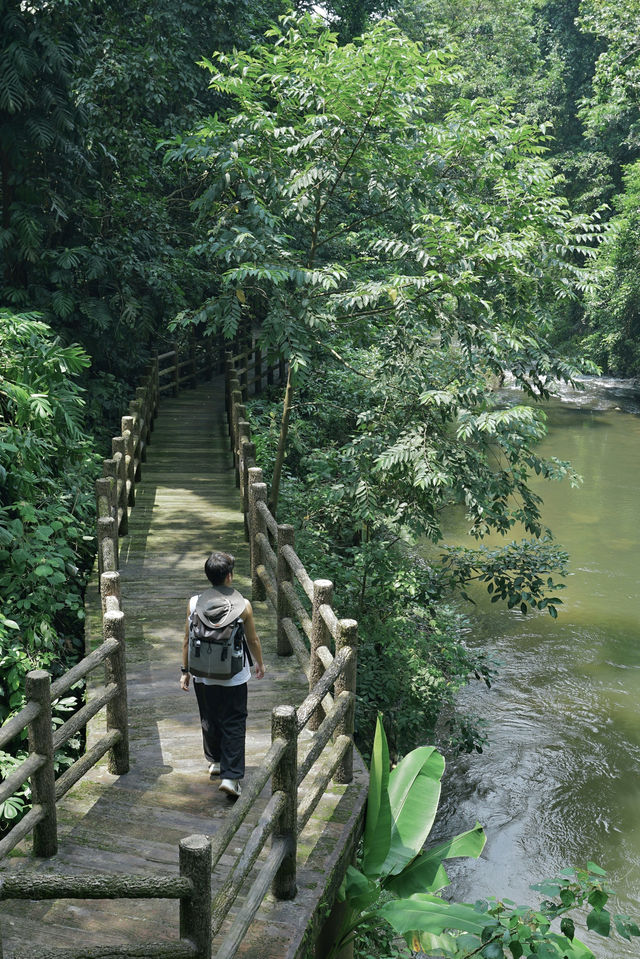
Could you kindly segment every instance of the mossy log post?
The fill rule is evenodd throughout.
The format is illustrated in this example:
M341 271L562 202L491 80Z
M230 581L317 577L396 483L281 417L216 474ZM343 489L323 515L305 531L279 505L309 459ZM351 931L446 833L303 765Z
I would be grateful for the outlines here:
M321 579L313 582L312 622L311 633L310 667L309 678L309 689L312 690L322 677L325 670L319 656L319 647L329 647L331 638L319 608L324 605L331 606L333 597L333 583L329 580ZM309 728L314 731L318 729L324 717L323 706L319 706L314 712L309 721Z
M288 744L273 773L272 784L273 793L280 791L287 797L284 807L277 819L273 833L274 842L279 839L285 841L287 851L274 877L272 884L272 892L275 898L285 900L293 899L296 894L297 811L297 739L298 729L296 711L293 706L277 706L272 713L272 741L282 739Z
M240 387L240 382L233 371L230 381L229 386L230 405L229 410L229 426L230 448L233 452L235 443L234 426L234 404L242 402L242 395Z
M116 639L119 645L105 661L105 685L115 684L119 693L106 705L107 732L120 731L120 739L111 749L109 755L109 771L116 775L122 775L128 772L130 765L128 731L128 713L126 675L126 658L124 616L123 611L106 611L103 617L103 640Z
M233 374L233 353L227 349L224 354L224 366L225 398L225 412L229 423L230 421L230 413L231 391L230 384Z
M345 754L336 771L335 781L342 784L350 783L353 779L353 745L355 714L355 702L357 671L358 622L351 619L340 619L339 624L339 629L336 641L336 658L345 647L352 649L352 654L345 668L337 679L335 686L336 700L345 691L351 694L350 704L343 718L336 729L336 736L348 736L352 744Z
M245 439L242 440L241 449L242 501L244 520L245 536L248 542L250 538L249 527L249 515L250 511L249 500L249 470L255 467L256 457L256 448L254 443L250 439L250 431Z
M33 832L33 847L34 855L46 858L56 855L57 849L57 824L53 742L50 685L50 675L44 670L33 670L26 675L25 694L28 702L38 703L39 712L29 725L29 753L44 756L45 762L31 777L32 800L34 807L40 805L46 814L35 826Z
M249 471L249 508L250 554L252 593L252 599L256 601L264 601L266 597L266 591L263 583L257 572L258 567L263 561L259 545L258 534L267 535L266 523L258 507L260 501L266 505L267 497L267 486L262 480L262 470L253 466Z
M210 959L211 953L211 878L212 866L211 843L205 835L194 835L180 841L179 850L180 876L191 881L193 891L190 896L182 898L180 902L180 939L191 940L196 947L198 959Z
M282 621L289 616L289 605L284 584L288 583L293 585L293 575L284 555L284 546L294 547L295 532L293 526L288 524L279 524L277 530L277 571L276 575L277 581L277 652L279 656L287 656L292 654L292 649Z
M133 507L135 504L135 455L134 418L130 416L123 416L121 422L124 447L125 469L126 499L128 507Z
M112 457L116 465L117 491L117 498L119 518L118 526L121 535L128 533L128 511L126 481L126 452L125 441L122 436L112 437Z

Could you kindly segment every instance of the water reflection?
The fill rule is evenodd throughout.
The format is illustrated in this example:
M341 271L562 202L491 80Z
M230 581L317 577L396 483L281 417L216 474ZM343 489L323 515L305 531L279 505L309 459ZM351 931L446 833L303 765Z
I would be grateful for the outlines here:
M640 404L636 382L588 379L582 393L566 390L548 406L550 433L540 452L570 460L585 481L579 490L564 484L543 484L544 520L571 554L571 569L558 621L540 613L526 618L490 604L484 594L478 593L479 606L470 612L477 625L472 642L495 651L503 666L492 691L475 687L464 692L461 705L485 717L491 745L482 756L462 757L448 768L440 833L452 833L472 826L477 817L486 827L489 842L481 860L452 868L453 896L471 901L484 895L505 895L522 902L533 901L528 885L569 865L584 865L588 857L604 866L619 894L618 909L640 919L640 832L637 825L640 794L640 615L640 517L636 479L640 472ZM604 959L638 956L638 945L600 939L590 943ZM450 518L446 542L465 543L465 519L457 513ZM522 403L520 395L505 389L503 400Z

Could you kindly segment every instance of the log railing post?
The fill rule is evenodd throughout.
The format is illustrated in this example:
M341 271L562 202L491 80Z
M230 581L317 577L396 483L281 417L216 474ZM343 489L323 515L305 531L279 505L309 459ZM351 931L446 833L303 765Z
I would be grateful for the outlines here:
M290 615L287 599L283 587L283 583L293 583L293 575L283 553L283 547L288 545L294 548L294 527L287 524L280 524L277 529L277 655L282 656L292 655L292 648L283 626L282 620Z
M243 500L242 505L244 516L245 535L248 541L250 537L249 530L249 524L250 520L249 511L249 470L255 466L256 449L255 444L245 439L241 439L241 456L242 496Z
M286 797L285 805L276 823L273 835L274 839L284 839L287 844L287 853L274 877L272 885L272 893L277 900L292 900L296 893L297 812L297 724L296 711L293 706L279 706L272 710L272 742L278 738L286 740L287 746L273 773L272 782L273 792L282 791Z
M353 746L357 668L358 625L356 620L342 619L339 623L338 637L336 643L336 656L345 645L351 648L353 656L336 682L335 687L336 698L346 689L352 696L351 702L342 720L336 730L336 735L348 735L351 740L351 746L344 756L334 775L334 782L342 784L347 784L353 781Z
M118 569L117 561L118 553L117 526L116 521L110 516L98 517L97 524L98 550L99 566L100 574L109 571L114 571Z
M139 482L141 478L141 468L142 456L144 448L143 421L143 404L138 400L130 401L129 408L129 412L132 422L132 427L131 431L133 436L132 453L134 461L134 481Z
M174 381L175 395L178 396L180 389L180 380L179 357L179 350L178 343L174 341L175 365L175 372Z
M109 600L113 599L117 608L120 609L121 603L121 597L120 574L116 571L110 571L102 574L100 578L100 592L103 616L108 611L110 605Z
M243 504L243 508L246 501L244 483L244 451L243 446L250 441L250 424L243 418L238 420L237 440L238 458L238 464L237 485L240 489Z
M111 539L113 555L112 568L116 571L119 567L117 521L117 504L115 500L115 493L116 481L110 476L96 479L96 501L98 548L98 564L99 574L103 572L103 559L104 541L107 536ZM100 519L112 519L112 526L100 525Z
M127 505L131 507L135 505L135 459L134 436L134 420L132 416L123 416L121 421L122 431L122 436L124 443L125 456L126 496Z
M197 959L210 959L211 953L211 880L212 866L211 843L208 837L203 835L192 835L181 840L179 844L179 858L180 876L191 881L193 888L192 895L180 900L180 939L192 940L197 950Z
M333 583L328 580L314 580L313 588L312 616L309 683L310 692L322 677L324 671L324 667L318 655L318 647L328 645L329 634L325 623L320 613L320 606L325 605L331 605L333 596ZM321 706L318 706L310 718L308 725L311 730L316 731L325 716Z
M225 410L228 417L230 412L230 404L231 388L230 384L233 377L233 355L231 351L226 350L224 353L224 368L225 390Z
M155 353L153 363L153 386L151 407L150 411L149 426L150 431L153 430L155 418L157 414L159 398L159 364L158 353L156 350Z
M149 442L152 419L153 419L151 394L151 375L150 373L147 387L138 387L136 390L136 398L141 418L141 440L140 461L145 463L147 455L146 448Z
M116 464L117 488L117 499L118 509L122 511L122 518L119 525L119 531L121 535L125 535L128 531L128 510L126 480L126 447L124 438L122 436L112 437L112 446L113 458Z
M240 419L244 419L245 408L241 401L242 395L240 391L235 390L232 394L232 448L234 467L236 474L236 487L239 487L238 456L238 431Z
M40 708L37 717L29 724L29 754L35 753L45 757L46 763L31 776L32 801L34 806L39 805L45 810L45 816L33 829L33 851L35 856L47 858L57 854L57 825L51 703L50 692L51 683L49 673L44 670L33 670L27 674L25 682L25 693L27 701L37 702Z
M231 381L230 410L229 424L230 442L230 450L235 453L236 446L236 436L235 432L236 428L237 416L236 407L242 403L242 395L239 386L239 382L236 378Z
M257 568L261 561L261 554L257 539L259 533L266 535L267 530L265 521L258 508L258 502L267 503L267 487L263 481L263 474L260 468L253 467L248 470L249 494L249 518L250 552L252 591L252 600L263 602L266 598L266 591L264 585L257 573Z
M127 700L126 661L124 615L121 611L107 611L103 617L103 635L105 640L112 638L118 640L118 647L105 661L105 684L116 683L119 693L107 704L106 711L107 731L115 729L121 732L121 739L110 749L108 766L110 773L117 775L122 775L129 771L128 709Z

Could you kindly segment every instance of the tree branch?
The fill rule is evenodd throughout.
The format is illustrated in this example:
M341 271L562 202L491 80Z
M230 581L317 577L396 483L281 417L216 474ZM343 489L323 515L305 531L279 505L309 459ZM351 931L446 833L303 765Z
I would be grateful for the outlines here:
M366 120L364 125L349 155L345 161L336 179L328 192L324 202L320 207L318 213L321 214L326 207L348 167L356 153L365 135L378 108L387 85L391 72L389 69L383 81L376 101Z

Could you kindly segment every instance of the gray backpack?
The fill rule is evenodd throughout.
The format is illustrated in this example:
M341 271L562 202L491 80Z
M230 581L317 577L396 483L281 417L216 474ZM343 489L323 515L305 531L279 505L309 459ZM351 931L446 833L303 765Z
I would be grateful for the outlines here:
M230 597L224 596L213 588L199 595L194 611L189 614L188 668L190 673L195 677L228 680L241 671L245 663L245 656L251 661L247 647L242 620L237 615L238 602L240 594Z

